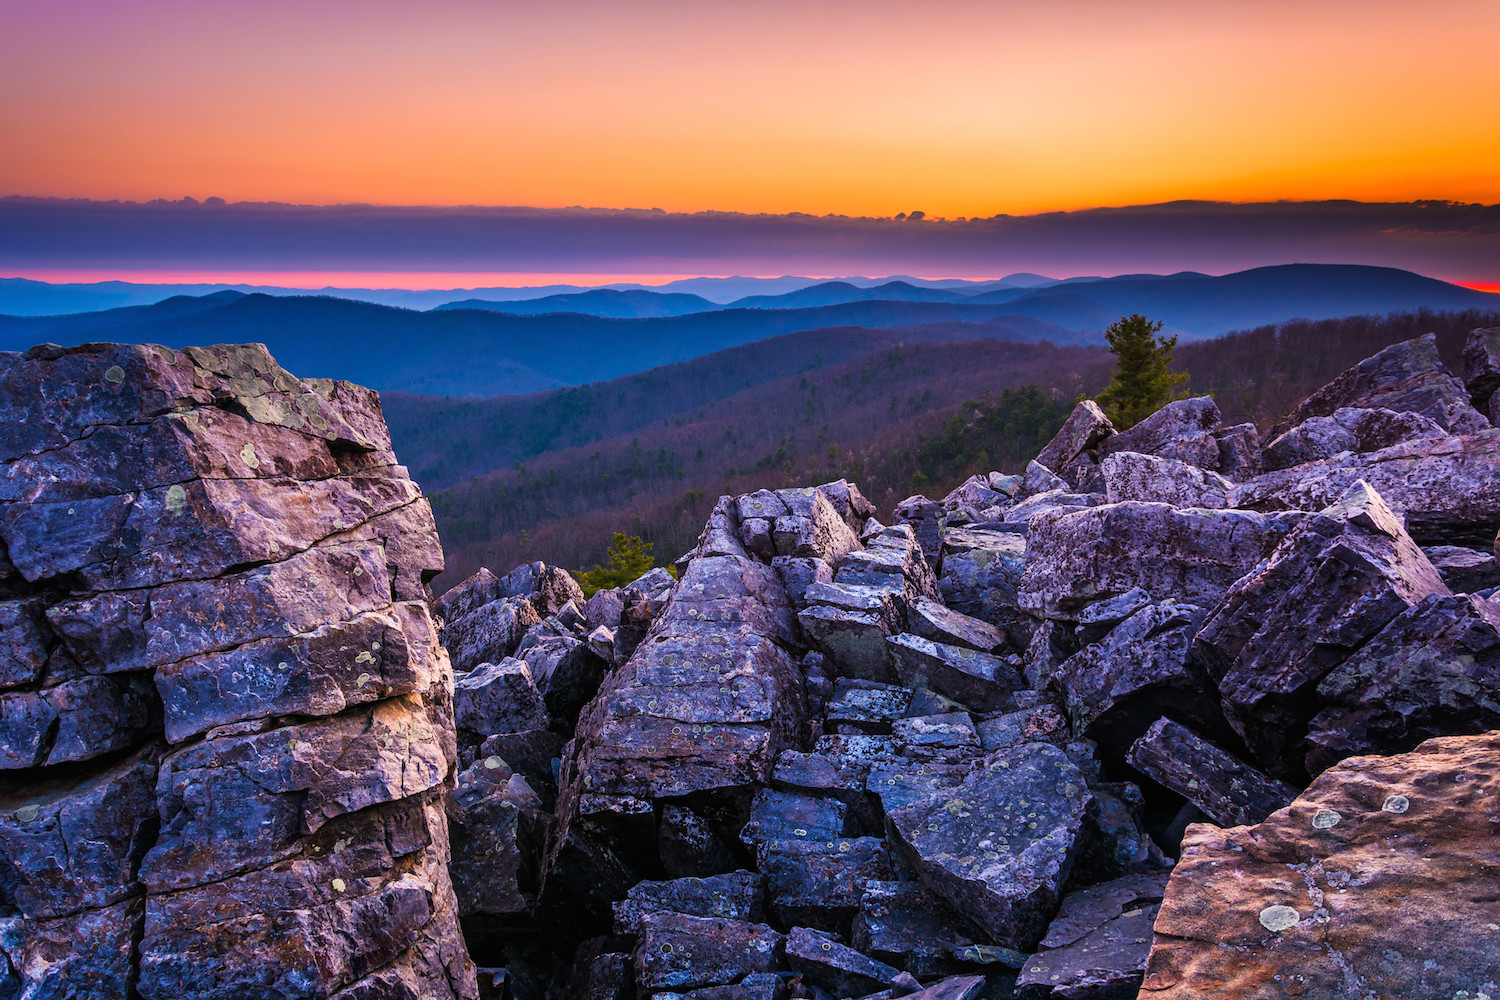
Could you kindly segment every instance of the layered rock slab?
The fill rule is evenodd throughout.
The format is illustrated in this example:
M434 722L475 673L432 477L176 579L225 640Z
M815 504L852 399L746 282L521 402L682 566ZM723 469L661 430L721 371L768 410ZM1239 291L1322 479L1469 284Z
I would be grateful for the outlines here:
M1435 739L1402 756L1350 758L1327 770L1289 806L1259 825L1222 829L1201 825L1190 827L1159 913L1141 997L1264 1000L1292 995L1326 998L1445 998L1494 994L1500 987L1492 929L1500 924L1500 881L1494 862L1494 820L1500 797L1500 733Z

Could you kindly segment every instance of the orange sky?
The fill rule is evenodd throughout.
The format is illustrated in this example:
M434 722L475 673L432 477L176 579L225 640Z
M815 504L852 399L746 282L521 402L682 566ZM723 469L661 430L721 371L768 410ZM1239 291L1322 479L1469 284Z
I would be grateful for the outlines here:
M0 193L131 199L190 196L320 203L583 205L887 215L917 209L949 218L1191 198L1404 200L1423 197L1500 203L1500 4L1496 0L1176 2L753 2L305 2L4 0L0 51Z

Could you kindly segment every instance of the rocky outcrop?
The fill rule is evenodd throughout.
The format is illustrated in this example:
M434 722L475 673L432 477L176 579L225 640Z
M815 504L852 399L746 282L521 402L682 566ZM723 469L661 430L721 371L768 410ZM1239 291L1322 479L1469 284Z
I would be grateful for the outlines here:
M427 502L393 458L375 394L345 383L295 379L257 346L196 349L89 345L0 356L0 536L15 572L4 579L0 767L9 769L0 818L0 995L92 997L476 997L475 979L458 928L442 799L455 765L451 671L428 610L426 584L443 564Z
M1141 997L1203 1000L1300 995L1312 997L1479 997L1500 990L1491 924L1500 925L1500 895L1494 863L1494 803L1500 795L1500 735L1435 739L1402 756L1348 758L1325 772L1289 806L1258 825L1222 829L1202 824L1190 828L1161 906Z

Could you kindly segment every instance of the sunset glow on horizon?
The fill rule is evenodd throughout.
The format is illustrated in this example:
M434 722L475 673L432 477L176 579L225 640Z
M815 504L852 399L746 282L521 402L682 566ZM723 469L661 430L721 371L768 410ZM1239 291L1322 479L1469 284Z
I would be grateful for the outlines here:
M917 210L945 219L1196 199L1255 201L1325 199L1500 201L1500 79L1492 69L1500 6L1490 1L1193 4L1168 0L1129 5L1077 0L1049 4L868 2L715 4L570 2L542 5L455 0L421 7L389 1L256 4L12 0L0 40L0 125L8 149L0 161L0 194L140 200L183 197L322 204L595 206L887 216Z

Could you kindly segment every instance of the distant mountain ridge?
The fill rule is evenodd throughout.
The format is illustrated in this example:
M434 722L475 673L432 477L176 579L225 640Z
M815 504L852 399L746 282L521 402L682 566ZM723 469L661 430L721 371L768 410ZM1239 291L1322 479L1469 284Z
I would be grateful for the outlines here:
M308 375L349 379L378 389L461 396L492 396L601 381L773 337L821 329L909 330L912 341L929 342L937 329L949 341L988 339L1077 345L1100 344L1104 327L1123 314L1140 312L1162 322L1184 342L1297 318L1315 319L1424 310L1500 309L1500 297L1395 269L1348 265L1281 265L1216 277L1192 272L1064 281L1035 286L988 287L982 291L930 288L898 280L865 287L849 282L824 282L775 296L752 296L721 307L701 296L636 289L599 289L508 304L469 301L423 312L326 296L276 296L230 292L67 316L0 317L0 349L19 350L44 341L72 344L93 340L164 343L263 342L290 368Z

